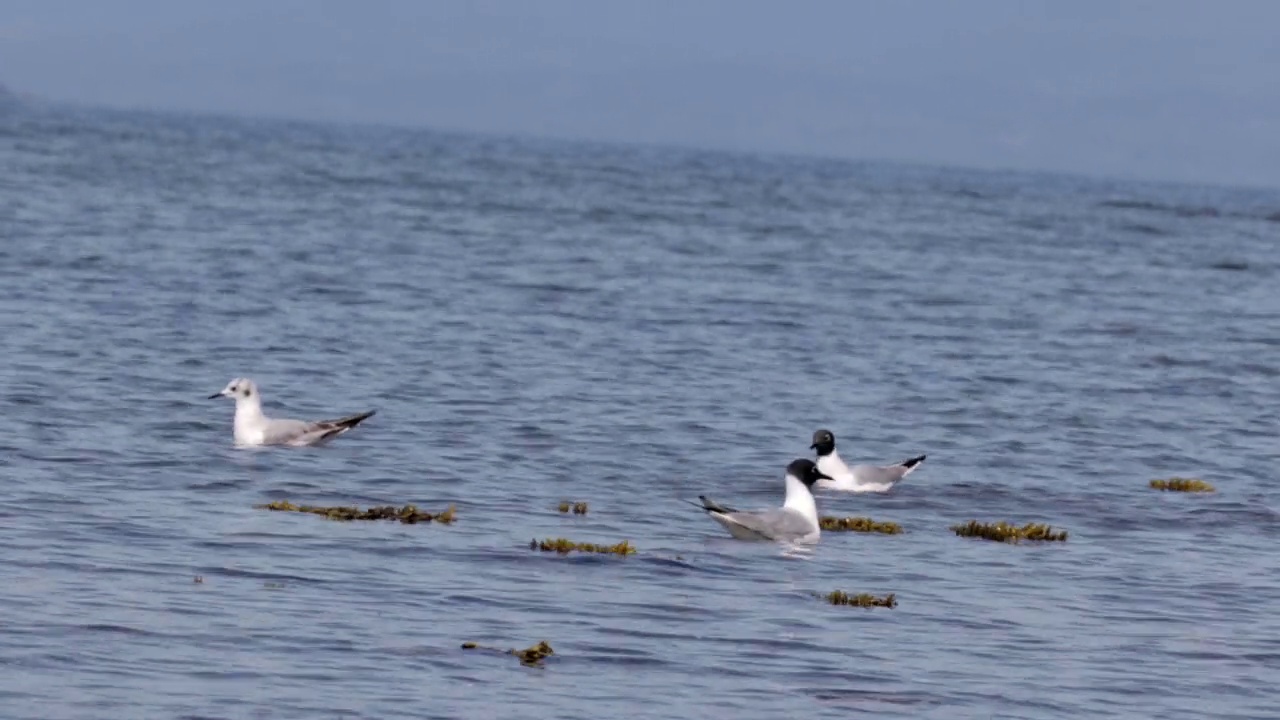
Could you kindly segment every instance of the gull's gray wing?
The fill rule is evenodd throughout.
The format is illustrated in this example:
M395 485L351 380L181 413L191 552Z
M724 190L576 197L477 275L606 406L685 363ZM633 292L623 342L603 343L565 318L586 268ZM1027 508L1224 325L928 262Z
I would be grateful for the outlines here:
M857 485L893 485L900 481L924 461L926 456L922 455L897 464L886 466L862 465L855 465L851 470Z
M716 519L730 523L744 530L768 540L792 540L811 535L816 529L809 521L798 512L784 508L776 508L757 512L741 511L725 513L716 513Z
M268 419L263 429L262 443L266 445L274 445L291 444L298 438L305 436L312 424L300 420L284 419Z
M303 446L312 446L321 444L349 430L377 412L370 411L338 419L307 422L298 420L276 419L269 420L264 431L264 444Z

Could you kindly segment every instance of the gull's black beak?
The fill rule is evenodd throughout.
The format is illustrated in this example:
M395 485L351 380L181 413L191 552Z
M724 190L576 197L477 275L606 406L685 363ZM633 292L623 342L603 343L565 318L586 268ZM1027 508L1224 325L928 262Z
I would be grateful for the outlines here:
M831 477L820 471L817 471L817 474L820 479L824 479L829 480L834 482L834 478Z
M811 449L817 449L817 443L815 442L808 447Z
M208 400L209 399L216 399L223 396L223 392L219 392L209 396Z

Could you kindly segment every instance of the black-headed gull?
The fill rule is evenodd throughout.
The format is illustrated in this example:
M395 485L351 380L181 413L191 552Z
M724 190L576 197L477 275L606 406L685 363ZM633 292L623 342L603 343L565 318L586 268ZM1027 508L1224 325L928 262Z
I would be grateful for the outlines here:
M716 503L706 496L699 496L703 509L735 538L745 540L765 540L791 542L816 542L820 536L819 518L814 497L810 489L814 483L827 477L809 459L796 459L787 466L785 478L785 499L782 507L759 511L741 511Z
M840 458L836 450L834 433L826 429L819 429L814 433L811 448L817 452L817 467L832 479L819 482L818 488L850 492L886 492L906 477L926 459L926 455L920 455L892 465L881 466L861 464L850 467Z

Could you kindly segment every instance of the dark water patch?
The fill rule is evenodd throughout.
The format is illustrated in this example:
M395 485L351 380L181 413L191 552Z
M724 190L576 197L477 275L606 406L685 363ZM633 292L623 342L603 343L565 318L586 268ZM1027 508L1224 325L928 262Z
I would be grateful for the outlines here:
M195 482L188 485L188 489L198 492L205 491L214 492L226 490L238 490L252 487L253 483L252 479L247 477L239 478L222 479L203 482ZM283 498L289 494L286 490L282 495Z
M1148 358L1145 363L1155 367L1173 368L1178 367L1205 368L1211 367L1214 363L1213 360L1205 358L1198 358L1190 356L1178 356L1163 354L1158 354Z
M967 298L956 296L934 295L924 295L915 299L915 304L922 307L959 307L971 305L974 301Z
M218 585L211 580L218 577L239 578L268 582L277 582L294 583L306 585L324 585L333 581L292 574L256 571L236 568L220 567L204 567L199 570L201 576L207 578L205 583L200 583L206 588L213 588ZM208 543L212 547L218 547L219 543Z
M138 637L163 637L162 634L149 631L144 629L120 625L108 624L88 624L75 626L71 629L99 633L117 634Z
M1097 204L1101 207L1121 209L1160 210L1166 209L1164 205L1147 201L1137 200L1115 199L1113 200L1103 200Z
M901 692L877 690L868 690L840 687L812 687L799 690L810 695L822 703L843 708L870 709L878 705L919 708L949 704L945 698L921 692Z
M1154 237L1166 237L1173 234L1166 229L1151 225L1139 223L1130 223L1119 226L1125 232Z
M48 401L44 395L31 393L12 393L5 396L6 402L18 405L36 406Z
M675 657L622 646L610 646L599 643L576 647L574 657L581 659L583 665L598 666L616 666L630 670L640 671L681 665Z
M1165 213L1184 218L1195 218L1199 217L1214 218L1220 217L1224 214L1218 207L1182 204L1178 203L1172 204L1142 200L1112 199L1100 201L1097 206L1104 208L1147 211Z
M1180 217L1220 217L1223 213L1218 208L1210 207L1178 206L1173 208L1173 212Z
M1235 260L1222 260L1210 264L1210 269L1227 271L1242 272L1250 269L1250 265L1248 262Z
M562 295L590 295L598 292L598 288L582 286L578 286L556 283L542 283L506 282L505 286L512 290L530 292L542 297L552 297Z

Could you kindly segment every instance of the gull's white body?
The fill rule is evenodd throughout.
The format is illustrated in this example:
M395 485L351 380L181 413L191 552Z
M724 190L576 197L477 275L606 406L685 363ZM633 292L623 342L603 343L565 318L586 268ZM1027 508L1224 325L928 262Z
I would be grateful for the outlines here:
M815 500L810 490L799 479L788 473L785 479L786 487L785 501L782 507L761 511L732 511L727 508L720 510L708 508L708 514L727 530L735 538L745 540L765 540L810 543L817 542L820 537L819 519ZM704 506L709 502L704 499Z
M236 403L233 427L233 436L237 446L248 447L279 445L300 447L321 445L346 432L375 413L370 411L334 420L308 421L270 418L264 414L261 404L261 397L256 386L250 379L238 378L231 381L225 389L212 397L224 396L233 397Z
M862 464L850 467L840 457L837 451L833 450L829 454L821 456L815 461L819 470L833 479L831 480L819 480L817 484L818 488L849 492L885 492L891 489L924 461L924 455L895 465L881 466Z
M233 425L233 434L236 445L257 446L265 444L268 419L262 411L260 400L256 396L252 401L238 399L236 403Z

